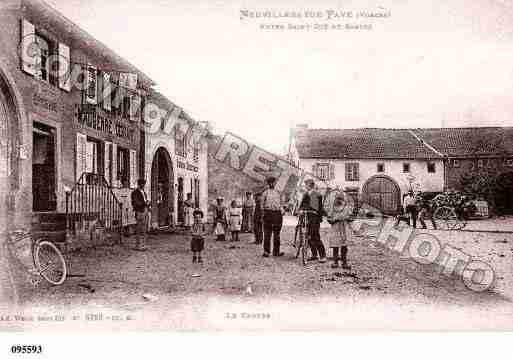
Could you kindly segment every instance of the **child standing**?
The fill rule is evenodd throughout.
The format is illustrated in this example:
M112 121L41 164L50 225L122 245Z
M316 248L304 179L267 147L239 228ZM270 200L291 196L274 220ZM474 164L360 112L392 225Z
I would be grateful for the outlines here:
M242 208L239 207L236 200L232 200L230 209L229 210L229 226L231 233L231 240L234 241L239 241L239 233L241 229L242 221Z
M214 232L216 236L216 241L225 241L225 233L227 222L227 210L222 202L224 201L223 197L217 197L217 203L214 208Z
M333 206L328 221L331 225L329 240L330 247L333 249L333 254L334 262L331 267L334 268L339 268L339 259L342 263L342 268L347 270L351 269L347 262L347 257L348 249L347 244L351 237L352 230L350 225L353 207L347 202L343 193L339 193L335 198ZM340 258L339 255L339 250L340 252Z
M206 233L205 228L203 221L203 212L200 210L195 210L193 213L194 221L191 227L191 249L193 253L193 258L192 262L195 263L195 262L202 263L202 259L201 254L204 248L204 237Z

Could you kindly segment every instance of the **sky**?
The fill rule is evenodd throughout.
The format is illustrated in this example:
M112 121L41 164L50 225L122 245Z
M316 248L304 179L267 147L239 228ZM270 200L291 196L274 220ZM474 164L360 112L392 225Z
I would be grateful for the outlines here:
M159 84L155 87L197 120L211 122L219 133L230 131L265 149L281 154L287 149L290 126L307 123L310 128L342 128L383 127L392 128L486 126L513 125L513 2L506 0L482 0L412 1L408 0L358 1L338 1L266 0L254 1L194 0L45 0L52 6L139 68ZM362 10L388 12L390 17L373 19L325 19L329 9L337 13ZM294 12L302 14L300 19L281 18L267 19L241 17L241 10L257 11ZM314 24L343 24L348 23L372 24L372 30L314 30ZM304 19L304 11L317 11L323 15L316 19ZM261 24L285 25L285 30L260 29ZM288 24L311 25L310 30L287 29Z

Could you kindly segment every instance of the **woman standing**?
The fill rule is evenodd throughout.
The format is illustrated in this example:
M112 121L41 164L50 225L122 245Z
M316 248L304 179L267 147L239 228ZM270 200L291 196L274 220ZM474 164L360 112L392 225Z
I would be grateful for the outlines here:
M194 210L194 204L192 198L192 193L188 193L187 195L187 199L184 203L184 211L185 217L184 221L185 223L185 227L190 228L194 222L194 218L193 214Z
M217 199L217 203L214 208L214 232L217 241L225 241L225 237L227 222L227 210L223 203L225 198L219 196Z
M328 218L328 221L331 225L329 239L329 244L333 251L333 256L334 262L331 267L334 268L339 268L339 259L342 263L342 268L347 270L351 269L347 262L348 247L347 246L348 242L352 240L352 231L350 223L352 220L352 216L353 208L346 199L344 193L339 193L335 198L332 210Z

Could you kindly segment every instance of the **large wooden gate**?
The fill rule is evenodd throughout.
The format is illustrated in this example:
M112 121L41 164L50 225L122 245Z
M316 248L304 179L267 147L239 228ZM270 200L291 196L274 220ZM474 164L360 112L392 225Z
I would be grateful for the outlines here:
M370 178L364 185L362 189L363 200L364 202L381 211L385 214L392 215L397 213L400 203L400 188L394 180L386 176L378 175Z

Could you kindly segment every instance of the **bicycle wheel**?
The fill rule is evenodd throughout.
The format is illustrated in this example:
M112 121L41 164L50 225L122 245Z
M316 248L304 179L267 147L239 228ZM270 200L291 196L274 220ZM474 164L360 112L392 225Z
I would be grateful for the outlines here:
M296 248L296 257L294 258L298 258L300 254L301 250L303 246L304 240L304 236L301 228L298 228L297 232L296 230L297 237Z
M305 267L308 262L310 245L309 247L309 241L305 239L302 244L301 250L301 254L302 262Z
M65 281L67 274L67 270L65 261L63 255L53 243L46 241L40 241L35 247L34 261L39 274L52 285L60 285Z

